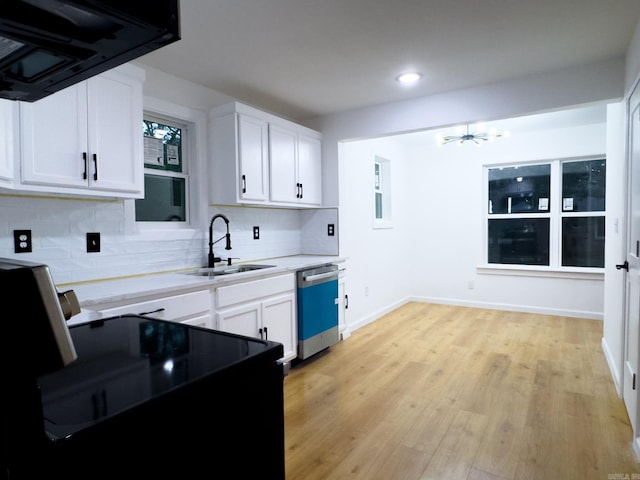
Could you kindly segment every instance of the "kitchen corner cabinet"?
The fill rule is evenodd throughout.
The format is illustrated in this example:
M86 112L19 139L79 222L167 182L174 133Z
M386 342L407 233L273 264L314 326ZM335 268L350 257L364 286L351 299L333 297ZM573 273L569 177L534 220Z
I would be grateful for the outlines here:
M143 116L143 86L144 71L131 65L125 65L96 76L32 103L20 102L20 164L21 168L20 189L61 193L131 198L141 198L144 194L143 157L141 128Z
M211 110L211 128L210 143L211 157L210 179L211 204L246 204L281 207L317 207L322 205L321 144L321 134L315 131L245 105L236 102Z
M144 301L133 301L129 303L103 304L90 308L100 312L101 316L105 318L128 314L148 316L152 318L172 321L207 328L212 328L211 309L211 293L209 288L180 294L152 298Z
M216 317L216 325L219 330L251 337L283 343L284 351L283 361L289 361L297 356L297 325L296 306L295 273L276 276L219 287L215 289L214 298Z

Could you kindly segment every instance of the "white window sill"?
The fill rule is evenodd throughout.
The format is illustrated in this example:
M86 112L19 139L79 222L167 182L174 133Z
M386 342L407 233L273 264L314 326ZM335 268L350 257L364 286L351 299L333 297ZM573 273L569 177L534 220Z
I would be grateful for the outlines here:
M559 268L536 266L518 265L490 264L487 264L476 267L477 273L483 275L498 275L521 276L538 277L561 278L596 280L602 280L604 277L604 269L596 268L583 268L569 267Z

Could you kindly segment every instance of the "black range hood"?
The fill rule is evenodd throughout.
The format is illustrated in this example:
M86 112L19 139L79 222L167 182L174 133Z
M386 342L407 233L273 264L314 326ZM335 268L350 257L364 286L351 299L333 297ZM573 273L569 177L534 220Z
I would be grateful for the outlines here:
M151 2L135 0L2 0L0 11L0 98L32 102L100 73L148 53L180 39L179 12L178 0L155 0Z

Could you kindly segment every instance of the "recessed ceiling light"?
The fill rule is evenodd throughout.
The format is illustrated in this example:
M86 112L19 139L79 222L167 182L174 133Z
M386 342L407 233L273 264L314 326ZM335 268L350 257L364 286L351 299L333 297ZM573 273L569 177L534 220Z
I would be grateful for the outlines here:
M401 74L395 78L401 84L407 85L416 83L417 82L422 78L421 74L417 72L409 72Z

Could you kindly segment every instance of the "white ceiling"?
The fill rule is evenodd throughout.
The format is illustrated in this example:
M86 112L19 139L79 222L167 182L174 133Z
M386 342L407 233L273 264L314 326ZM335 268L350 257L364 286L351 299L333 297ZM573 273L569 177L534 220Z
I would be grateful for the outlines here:
M182 40L142 57L140 62L216 90L249 104L297 119L460 89L624 56L640 14L640 0L237 0L181 0ZM411 88L402 88L393 80L398 73L418 69L424 76L420 84Z

